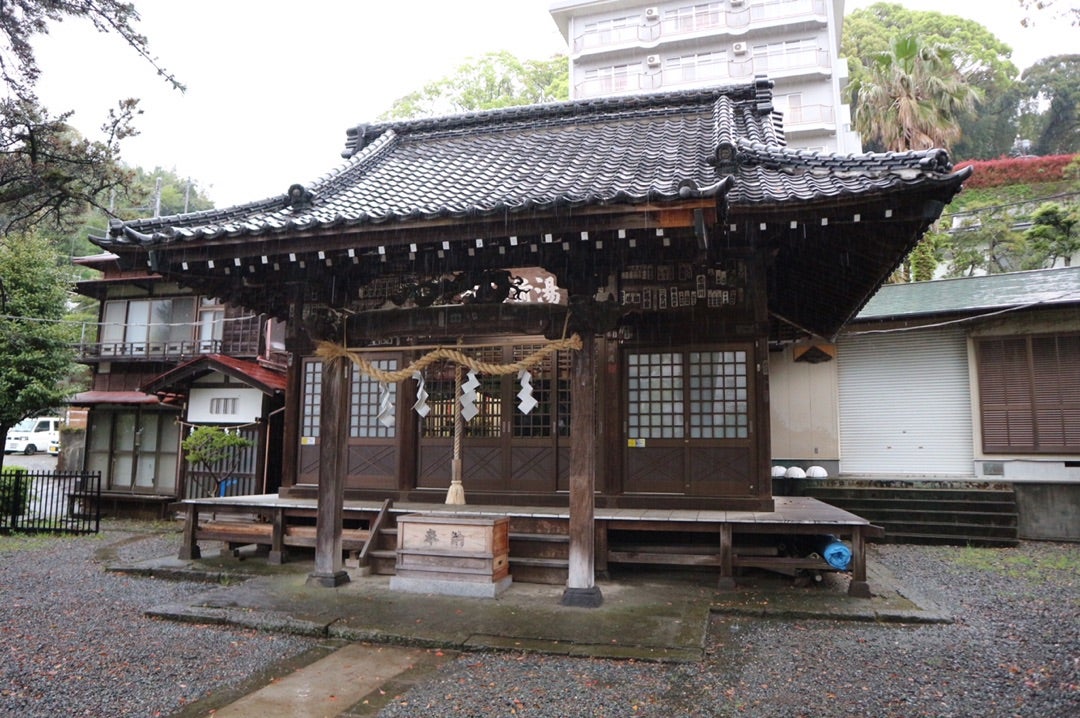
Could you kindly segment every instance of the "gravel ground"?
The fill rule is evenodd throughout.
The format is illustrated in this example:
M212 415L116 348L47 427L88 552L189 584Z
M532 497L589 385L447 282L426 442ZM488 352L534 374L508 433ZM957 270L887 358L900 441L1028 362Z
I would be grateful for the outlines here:
M150 606L177 601L207 590L206 584L135 578L104 572L104 556L135 560L174 554L181 538L174 526L163 536L145 524L105 523L100 536L72 538L0 536L0 716L55 718L59 716L147 717L168 715L211 691L239 684L251 676L317 645L313 639L155 620L142 615Z
M890 716L1067 718L1080 715L1080 545L1028 543L1016 549L988 550L950 547L871 546L872 557L890 569L903 584L916 587L957 618L952 625L885 625L818 620L784 621L715 616L709 629L707 661L694 665L667 665L520 655L464 654L431 680L396 698L378 714L382 718L413 716L732 716L777 717Z
M820 620L782 621L715 616L707 638L708 658L700 664L677 665L500 653L465 653L428 680L389 701L379 714L383 718L450 716L739 716L770 717L893 716L1068 717L1080 715L1080 544L1027 543L1016 549L990 550L945 547L873 546L871 556L957 618L952 625L882 625ZM172 554L180 541L175 525L164 536L144 524L108 523L100 538L0 538L0 716L164 716L211 692L234 685L320 644L314 639L153 620L142 616L147 607L181 600L206 590L206 585L134 578L104 572L104 560L135 560Z

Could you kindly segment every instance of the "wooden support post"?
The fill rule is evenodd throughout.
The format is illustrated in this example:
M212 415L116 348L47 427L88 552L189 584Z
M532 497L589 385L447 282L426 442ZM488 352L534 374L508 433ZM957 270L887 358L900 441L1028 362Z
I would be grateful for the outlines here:
M733 539L732 524L724 522L720 526L720 577L718 583L718 591L730 591L736 588L733 570Z
M567 585L561 600L562 606L599 607L603 601L602 593L595 583L595 560L594 547L596 454L595 339L589 330L582 333L582 348L572 354L571 373L571 400L569 490L569 560Z
M608 552L609 550L608 537L608 521L601 520L595 522L594 554L595 558L595 573L598 578L609 578Z
M285 398L282 416L282 434L281 474L278 494L287 497L298 481L299 470L300 429L301 425L304 363L300 361L288 361L286 371L286 385ZM285 325L286 331L286 347L293 357L305 356L312 353L310 342L303 327L303 288L299 283L288 288L290 295L288 320Z
M267 559L268 563L279 565L284 563L287 559L287 553L284 545L285 523L285 512L283 508L279 508L273 512L272 521L271 546Z
M322 380L320 427L319 482L317 496L315 562L315 571L308 576L307 584L334 588L349 581L342 559L342 538L344 487L347 459L349 420L349 401L348 360L343 356L324 361Z
M865 538L862 526L857 525L853 527L851 539L852 547L852 576L848 592L849 596L861 598L871 598L872 596L867 579L865 556Z
M182 560L193 560L201 558L201 552L196 540L199 514L198 507L196 504L184 504L185 518L185 523L183 533L183 539L178 558Z

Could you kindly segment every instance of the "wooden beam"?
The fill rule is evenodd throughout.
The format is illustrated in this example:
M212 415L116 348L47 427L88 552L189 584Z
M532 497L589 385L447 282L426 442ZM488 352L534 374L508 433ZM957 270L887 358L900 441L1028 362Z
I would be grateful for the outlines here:
M585 231L593 232L687 228L694 227L693 210L703 210L710 225L716 222L716 199L708 197L667 203L617 204L579 207L557 213L511 214L502 213L469 221L454 217L354 225L268 235L260 241L253 242L250 234L162 245L155 250L170 255L167 260L175 264L182 261L231 260L236 257L257 259L262 256L282 257L290 253L307 254L319 251L330 252L352 248L401 247L412 243L423 244L469 240L479 237L491 238L575 234Z

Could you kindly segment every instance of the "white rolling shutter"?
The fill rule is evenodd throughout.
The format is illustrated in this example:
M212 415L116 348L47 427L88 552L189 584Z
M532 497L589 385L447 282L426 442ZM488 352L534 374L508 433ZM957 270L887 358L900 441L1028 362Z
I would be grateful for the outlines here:
M838 352L841 474L973 475L973 453L971 409L966 340L962 329L934 329L880 334L853 335L838 341Z

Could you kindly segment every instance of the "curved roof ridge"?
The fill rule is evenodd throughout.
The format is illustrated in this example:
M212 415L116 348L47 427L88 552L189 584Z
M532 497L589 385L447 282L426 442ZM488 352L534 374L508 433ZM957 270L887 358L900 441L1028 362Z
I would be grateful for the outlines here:
M348 179L350 175L361 172L373 164L378 162L381 157L400 142L399 134L390 128L380 133L375 139L365 144L356 154L347 158L345 163L316 179L312 186L313 191L332 187Z
M580 121L592 115L602 115L608 118L655 113L688 105L699 106L704 101L725 97L751 101L756 99L772 85L771 81L764 81L769 86L763 89L763 80L754 82L660 93L595 98L519 106L437 116L359 125L347 130L346 146L342 154L346 158L351 157L387 130L393 130L403 135L462 132L472 133L476 130L494 126L504 128L515 122L544 126L550 123Z
M873 167L885 170L916 169L922 171L946 173L951 172L953 167L948 151L941 148L932 148L924 150L911 150L903 152L868 153L841 155L814 150L791 148L781 145L759 142L744 138L737 138L738 157L738 164L745 166L757 165L814 168L838 168L849 169L860 166Z

